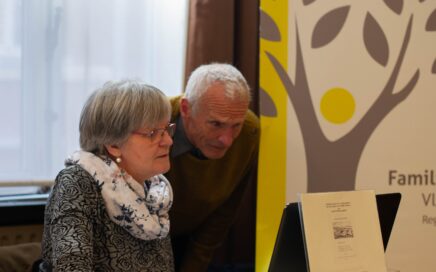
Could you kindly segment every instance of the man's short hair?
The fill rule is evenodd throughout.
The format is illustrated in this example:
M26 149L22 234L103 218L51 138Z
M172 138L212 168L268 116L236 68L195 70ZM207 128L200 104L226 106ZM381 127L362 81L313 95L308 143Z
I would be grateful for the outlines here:
M186 86L184 96L189 102L194 110L197 101L210 87L216 84L222 84L225 90L225 94L228 98L235 99L246 99L249 103L251 100L251 96L250 89L244 77L239 70L230 64L220 63L211 63L213 64L202 65L197 68L191 73Z

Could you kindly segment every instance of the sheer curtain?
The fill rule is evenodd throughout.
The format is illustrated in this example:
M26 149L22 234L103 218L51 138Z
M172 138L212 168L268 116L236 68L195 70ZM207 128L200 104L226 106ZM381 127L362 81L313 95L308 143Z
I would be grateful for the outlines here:
M0 182L20 180L52 180L63 166L63 162L67 155L78 148L78 124L80 112L85 99L95 89L107 81L125 78L136 78L156 86L170 96L180 93L183 87L187 16L187 0L20 0L0 0L0 155Z

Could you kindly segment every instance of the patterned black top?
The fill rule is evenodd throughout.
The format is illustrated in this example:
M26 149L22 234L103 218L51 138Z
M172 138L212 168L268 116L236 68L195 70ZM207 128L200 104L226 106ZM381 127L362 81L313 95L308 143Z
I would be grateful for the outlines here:
M57 177L45 211L45 220L42 247L43 261L40 266L40 271L127 271L131 272L138 271L174 271L173 256L169 237L152 240L143 240L135 238L120 226L111 221L106 211L100 188L91 175L78 165L73 165L62 170Z

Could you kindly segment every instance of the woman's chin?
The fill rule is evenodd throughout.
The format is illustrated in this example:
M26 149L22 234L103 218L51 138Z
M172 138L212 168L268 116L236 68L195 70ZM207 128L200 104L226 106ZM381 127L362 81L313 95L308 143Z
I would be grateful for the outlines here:
M163 174L169 171L170 167L170 163L168 161L167 165L162 165L162 167L159 167L156 172L156 176L158 174Z

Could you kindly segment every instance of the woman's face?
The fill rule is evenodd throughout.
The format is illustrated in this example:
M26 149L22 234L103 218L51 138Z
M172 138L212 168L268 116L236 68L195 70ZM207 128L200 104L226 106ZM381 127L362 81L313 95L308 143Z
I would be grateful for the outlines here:
M168 120L162 120L156 128L143 128L139 129L130 135L126 142L119 147L120 155L116 156L122 159L118 166L123 169L137 181L141 182L155 175L164 173L168 171L170 167L169 154L170 147L173 142L173 140L166 130L162 135L163 130L157 130L154 139L145 135L153 130L166 128L168 124Z

